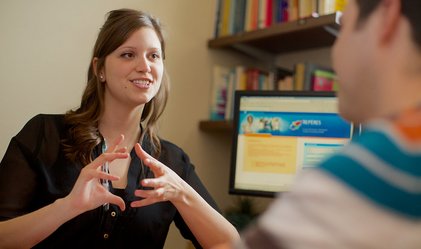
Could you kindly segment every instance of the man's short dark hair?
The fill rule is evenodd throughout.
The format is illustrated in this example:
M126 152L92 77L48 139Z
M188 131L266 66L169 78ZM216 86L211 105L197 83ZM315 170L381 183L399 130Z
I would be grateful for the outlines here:
M407 17L410 23L413 37L414 41L418 46L421 50L421 17L420 13L421 9L421 0L401 0L401 11L404 16ZM358 23L360 24L364 22L372 13L379 5L383 0L356 0L357 5L359 9Z

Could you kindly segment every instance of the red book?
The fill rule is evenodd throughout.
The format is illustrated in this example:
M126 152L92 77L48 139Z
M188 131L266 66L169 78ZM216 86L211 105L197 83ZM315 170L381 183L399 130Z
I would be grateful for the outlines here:
M334 91L335 89L335 81L336 77L334 73L329 71L319 70L315 70L313 76L313 90L316 91Z
M274 0L266 0L267 2L266 8L266 12L265 27L270 27L272 25L273 19L273 10Z

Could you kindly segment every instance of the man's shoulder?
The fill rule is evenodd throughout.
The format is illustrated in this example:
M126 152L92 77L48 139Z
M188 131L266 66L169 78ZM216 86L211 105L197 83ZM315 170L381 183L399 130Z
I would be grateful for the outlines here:
M421 166L421 147L419 141L412 136L408 140L408 134L403 134L401 128L402 122L398 119L372 122L368 125L360 136L354 139L338 153L331 157L321 164L319 168L362 195L376 203L405 215L421 217L421 211L417 208L421 195ZM419 124L413 124L413 129L418 129ZM409 122L406 127L410 127Z

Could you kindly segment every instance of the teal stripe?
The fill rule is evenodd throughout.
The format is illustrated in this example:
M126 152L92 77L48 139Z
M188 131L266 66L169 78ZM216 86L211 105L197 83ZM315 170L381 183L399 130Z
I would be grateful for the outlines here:
M390 209L402 215L418 218L421 218L421 194L413 194L394 187L375 175L370 171L363 167L353 160L347 157L341 155L337 155L325 161L319 168L333 175L358 192L370 199L374 202L388 209Z
M402 147L398 147L385 133L378 131L371 130L366 132L361 136L356 138L353 142L359 144L364 147L372 153L394 167L399 170L415 176L421 177L421 151L416 152L408 152L404 151Z

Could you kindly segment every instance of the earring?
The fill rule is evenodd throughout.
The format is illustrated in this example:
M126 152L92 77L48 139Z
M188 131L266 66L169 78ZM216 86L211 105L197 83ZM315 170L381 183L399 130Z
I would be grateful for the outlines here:
M104 77L101 73L100 78L100 79L103 83L104 80Z

